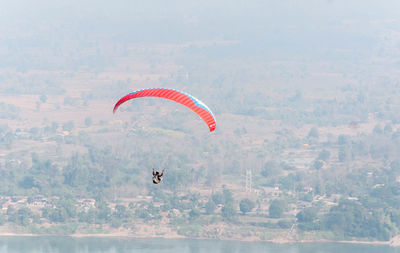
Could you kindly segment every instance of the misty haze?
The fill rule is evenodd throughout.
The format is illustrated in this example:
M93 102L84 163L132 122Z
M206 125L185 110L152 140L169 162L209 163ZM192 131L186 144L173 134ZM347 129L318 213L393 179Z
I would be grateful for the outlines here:
M367 0L209 1L81 1L1 1L0 11L0 252L40 252L48 248L50 234L58 240L51 252L152 252L152 244L159 248L158 252L280 252L395 252L400 243L400 2L396 0L378 1ZM114 114L113 107L125 95L148 88L160 88L183 92L186 97L180 101L151 97L137 98L124 102ZM122 239L104 247L92 239L100 236ZM166 169L159 184L152 183L152 168L159 172ZM351 242L355 245L341 245L341 250L334 249L335 242ZM193 103L198 109L185 105L182 101ZM206 119L216 121L215 132L212 125ZM33 251L31 245L43 245ZM309 244L275 244L301 242ZM22 236L33 236L26 242ZM23 242L24 247L13 247Z

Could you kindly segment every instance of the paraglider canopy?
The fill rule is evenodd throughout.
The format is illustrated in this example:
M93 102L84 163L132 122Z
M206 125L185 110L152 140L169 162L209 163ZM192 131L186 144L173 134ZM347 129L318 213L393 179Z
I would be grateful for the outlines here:
M135 91L121 98L114 106L113 113L115 113L120 105L127 101L131 99L143 97L158 97L171 100L181 104L187 107L193 111L200 116L207 125L208 125L210 132L214 131L216 127L216 123L215 118L213 114L209 108L202 102L196 98L186 93L172 89L160 88L149 88Z

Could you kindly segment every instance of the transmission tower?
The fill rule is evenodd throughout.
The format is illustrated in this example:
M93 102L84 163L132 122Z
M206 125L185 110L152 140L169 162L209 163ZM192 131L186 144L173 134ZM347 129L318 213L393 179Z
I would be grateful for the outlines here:
M245 186L246 192L251 192L252 190L252 174L251 170L247 169L246 170L246 182L245 180L246 185Z

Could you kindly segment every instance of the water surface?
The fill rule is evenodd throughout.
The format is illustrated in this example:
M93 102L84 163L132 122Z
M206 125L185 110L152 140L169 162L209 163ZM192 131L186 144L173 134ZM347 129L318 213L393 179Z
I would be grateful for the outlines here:
M395 248L387 246L361 245L334 243L283 244L281 245L269 243L253 242L238 242L207 240L173 239L143 239L121 238L82 238L60 237L0 237L0 253L37 253L41 252L56 253L114 253L118 252L125 253L165 253L169 252L174 253L256 253L260 252L271 253L396 253L400 253L400 248Z

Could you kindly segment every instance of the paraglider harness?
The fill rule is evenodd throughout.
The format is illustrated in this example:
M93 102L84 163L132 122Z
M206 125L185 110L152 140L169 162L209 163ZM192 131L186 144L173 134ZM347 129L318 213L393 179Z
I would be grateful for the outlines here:
M160 175L158 171L156 172L154 171L154 167L153 169L153 184L157 184L161 182L162 181L162 177L164 172L164 169L163 169L161 174Z

